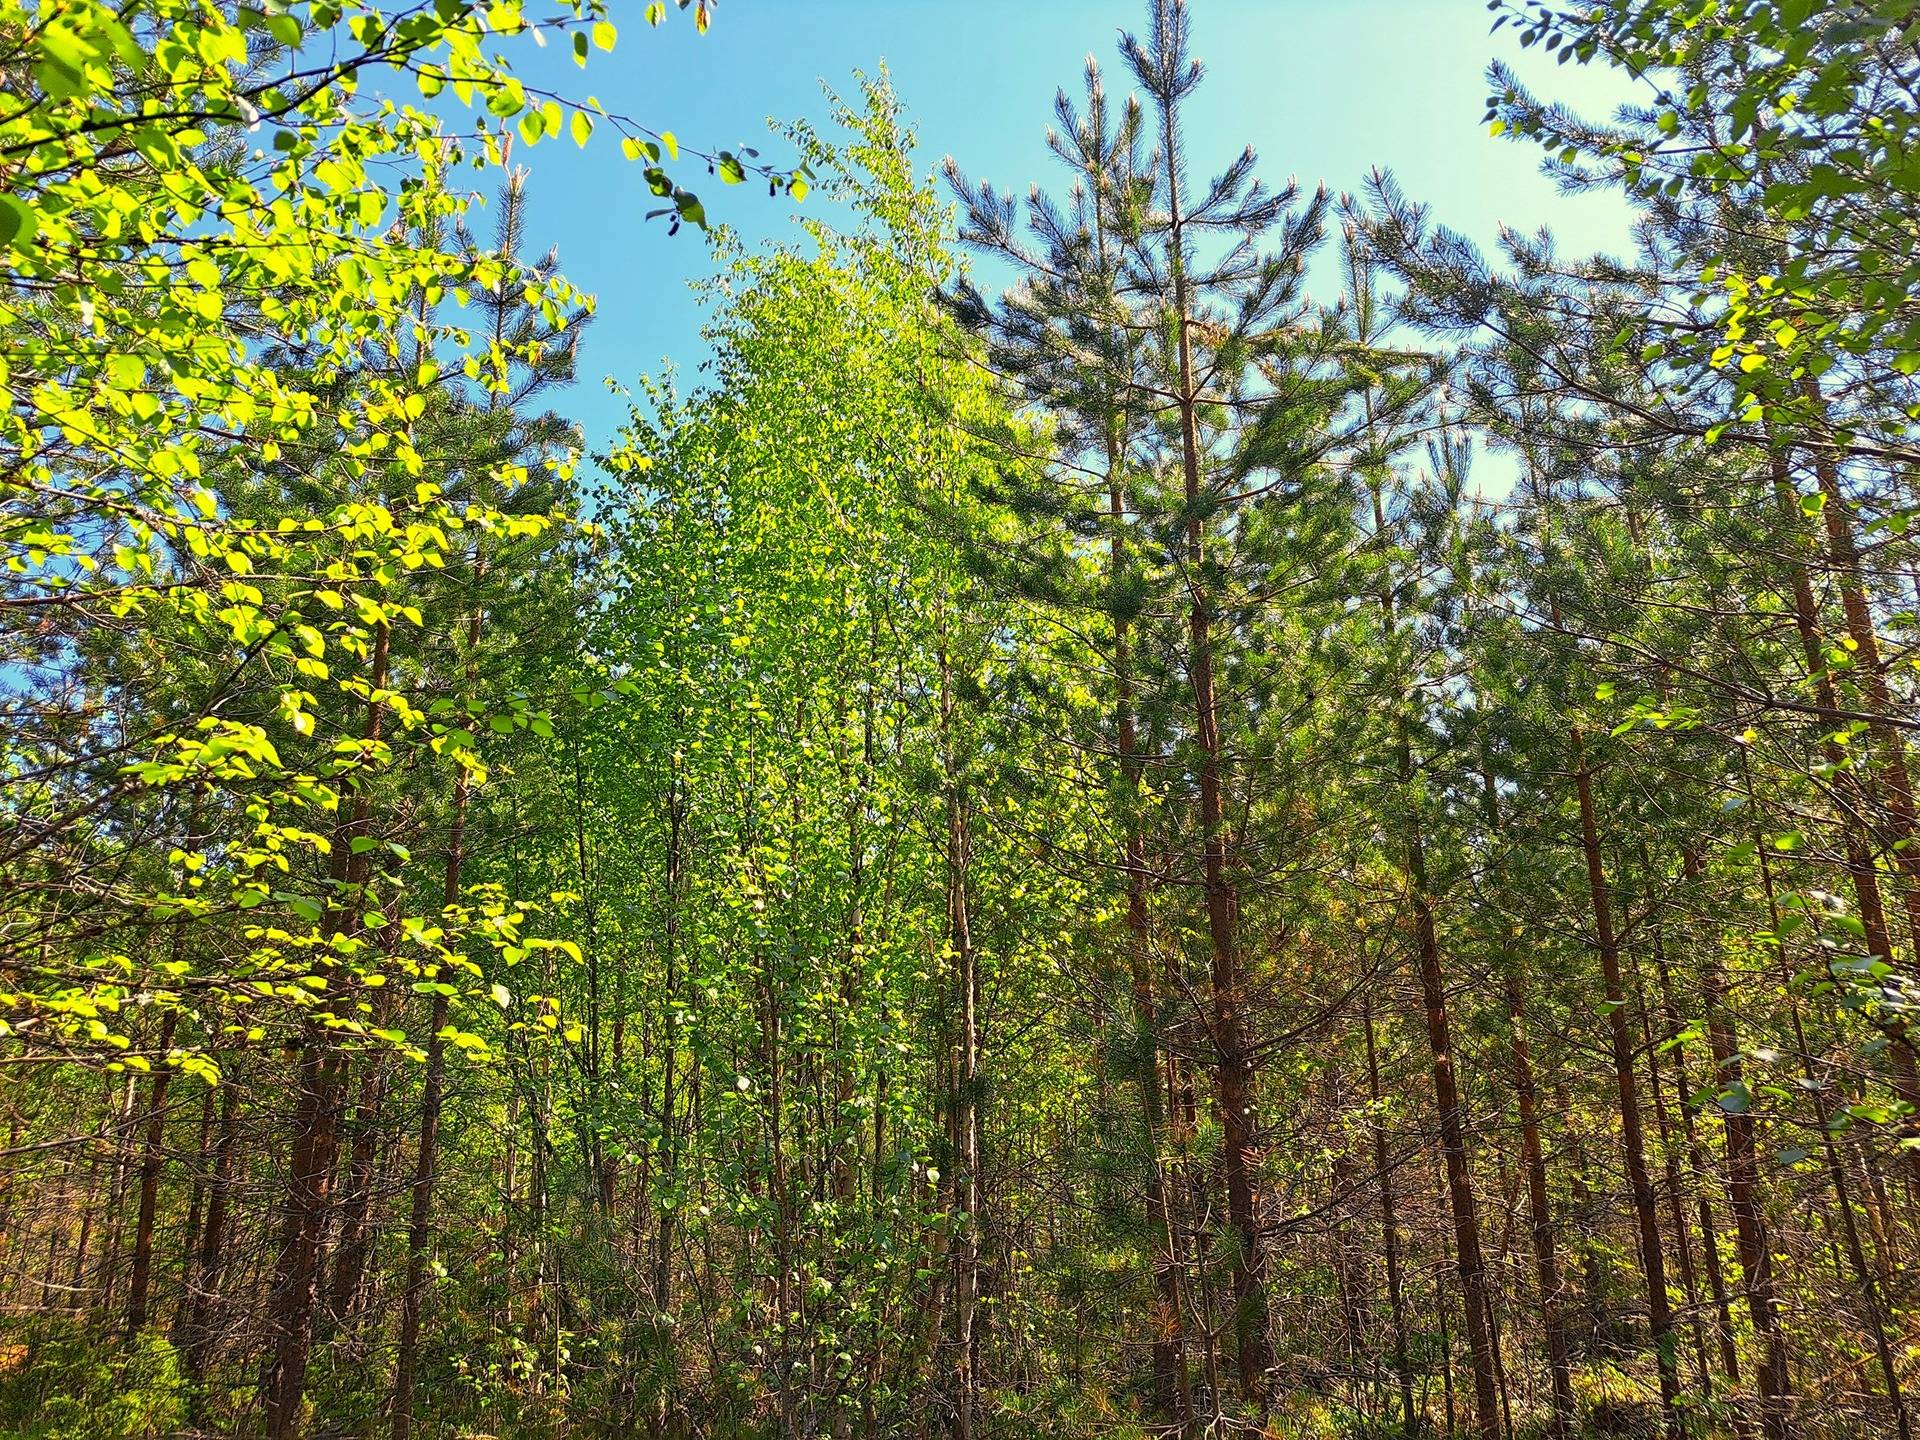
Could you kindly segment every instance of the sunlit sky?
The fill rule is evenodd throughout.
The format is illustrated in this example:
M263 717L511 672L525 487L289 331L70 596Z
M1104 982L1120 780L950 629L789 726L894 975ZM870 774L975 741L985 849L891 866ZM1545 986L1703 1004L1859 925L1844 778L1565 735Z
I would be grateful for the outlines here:
M1438 220L1490 246L1503 223L1529 230L1548 224L1568 250L1622 249L1629 216L1613 196L1562 197L1539 172L1532 148L1489 136L1483 121L1486 62L1503 56L1539 91L1602 115L1627 94L1618 77L1522 52L1508 30L1492 36L1483 0L1192 0L1194 48L1210 75L1188 110L1187 148L1194 174L1211 173L1251 142L1270 181L1325 182L1335 193L1358 188L1371 166L1390 167L1410 196L1431 203ZM614 5L622 33L613 54L596 53L583 73L559 45L526 57L522 74L712 149L749 143L779 164L783 147L766 139L769 118L823 117L822 84L853 94L854 72L886 66L917 130L926 170L951 153L971 176L1022 194L1033 180L1057 188L1062 173L1043 145L1056 89L1079 90L1085 56L1099 57L1116 92L1131 81L1116 50L1120 31L1144 27L1145 5L1134 0L719 0L709 34L696 35L690 12L672 11L663 27L646 27L638 0ZM643 219L658 203L604 132L582 150L561 139L515 152L531 171L528 250L558 246L565 274L598 299L598 316L582 346L581 384L566 405L585 425L590 448L602 445L625 415L625 402L606 390L603 376L627 383L673 359L687 384L703 356L700 307L686 285L711 267L701 235ZM729 187L688 166L682 178L706 200L709 213L753 242L792 236L798 207L751 184ZM1315 282L1330 301L1338 278L1330 253Z

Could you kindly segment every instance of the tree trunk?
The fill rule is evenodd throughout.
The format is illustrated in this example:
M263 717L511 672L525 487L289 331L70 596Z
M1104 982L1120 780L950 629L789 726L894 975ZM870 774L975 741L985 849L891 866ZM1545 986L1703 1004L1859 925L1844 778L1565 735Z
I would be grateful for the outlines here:
M979 1348L976 1327L980 1264L981 1188L978 1102L980 1078L977 954L972 934L968 890L971 841L966 796L955 738L956 708L951 663L943 637L939 656L947 809L946 866L949 940L959 1012L954 1087L955 1202L959 1210L958 1243L954 1256L957 1397L954 1431L959 1440L972 1440L976 1422Z
M176 1029L177 1012L169 1011L163 1021L158 1046L162 1056L153 1074L149 1090L138 1194L138 1209L129 1281L126 1329L129 1337L135 1336L147 1324L154 1233L157 1211L158 1190L164 1156L163 1146L166 1100L173 1070L165 1055L171 1050ZM179 931L176 925L174 946L177 953L179 945Z
M406 1265L390 1420L392 1440L408 1440L412 1428L420 1326L429 1249L433 1192L437 1171L439 1130L444 1085L445 1045L442 1035L448 1021L448 1001L445 993L437 993L431 1007L415 1165L411 1186ZM465 834L471 787L471 773L463 764L456 774L443 885L443 908L450 909L459 903L465 847ZM470 681L482 623L482 609L476 604L469 614L467 637Z
M361 1059L362 1073L355 1102L347 1166L347 1178L328 1305L329 1317L336 1323L347 1320L359 1306L367 1264L374 1244L368 1220L379 1179L380 1119L389 1077L389 1058L372 1052ZM388 987L381 987L375 1002L375 1024L383 1027L389 1023L391 1007ZM397 931L390 924L381 943L390 949L398 942Z
M1371 996L1363 993L1362 1014L1365 1035L1370 1098L1373 1110L1371 1130L1381 1212L1384 1259L1390 1316L1394 1338L1393 1360L1401 1407L1401 1431L1412 1435L1416 1416L1402 1278L1401 1241L1385 1125L1381 1110L1383 1095L1380 1079Z
M1847 723L1841 716L1832 674L1822 652L1818 611L1804 561L1796 555L1790 564L1796 628L1823 722L1820 749L1833 774L1844 778L1857 805L1843 808L1842 827L1847 867L1869 953L1890 966L1897 966L1876 865L1859 817L1872 813L1876 802L1871 786L1861 780L1833 734ZM1839 509L1826 518L1829 556L1842 575L1843 607L1860 666L1868 671L1870 699L1884 711L1887 694L1870 613L1858 583L1858 557L1835 472L1824 461L1819 473L1823 511ZM1872 731L1896 795L1888 807L1894 822L1887 844L1898 844L1899 863L1910 879L1904 896L1912 941L1920 948L1920 888L1916 888L1911 796L1901 741L1888 725L1876 724ZM1904 1025L1882 1025L1889 1038L1894 1070L1891 1086L1903 1101L1920 1111L1920 1076L1916 1076L1913 1047ZM1776 449L1771 457L1771 483L1788 533L1798 531L1801 513L1786 454ZM1920 1151L1910 1157L1909 1174L1920 1171ZM1900 793L1905 795L1906 825L1902 830ZM1920 1131L1911 1118L1906 1127L1910 1137Z
M1569 734L1597 947L1600 956L1623 1145L1637 1225L1649 1320L1649 1339L1655 1352L1664 1425L1671 1440L1678 1440L1682 1432L1678 1407L1679 1388L1674 1328L1667 1295L1664 1256L1654 1193L1648 1170L1629 1016L1611 910L1611 897L1602 857L1589 768L1584 755L1584 739L1577 725Z
M1439 1128L1474 1383L1475 1427L1486 1440L1498 1440L1500 1429L1498 1365L1476 1201L1473 1193L1465 1107L1459 1094L1445 977L1432 905L1421 817L1418 813L1410 719L1403 708L1395 714L1395 751L1401 803L1408 811L1405 844L1404 877L1414 916L1418 974L1426 1023ZM1390 642L1398 635L1392 573L1383 565L1377 598L1385 635ZM1386 516L1381 486L1375 482L1371 487L1375 540L1385 542Z
M677 760L670 778L668 802L668 829L664 875L667 912L663 940L666 1031L662 1046L660 1185L671 1192L676 1184L676 1117L679 1037L672 1018L679 985L678 969L684 814L680 798ZM656 1312L662 1316L672 1316L672 1258L673 1230L678 1203L661 1207L655 1227L652 1280Z
M162 1146L167 1096L173 1075L171 1052L177 1028L178 1011L169 1011L163 1022L157 1049L161 1052L150 1085L139 1189L139 1206L129 1284L127 1331L130 1338L143 1328L147 1320L159 1183L164 1159ZM183 851L191 852L200 840L204 789L195 787L184 828ZM175 974L182 970L185 935L185 918L175 920L170 927L169 960Z
M1548 1351L1552 1405L1550 1432L1554 1440L1567 1440L1575 1421L1575 1403L1572 1389L1570 1356L1564 1322L1562 1285L1538 1119L1537 1095L1526 1028L1525 977L1518 961L1510 961L1505 972L1505 993L1511 1029L1511 1051L1519 1113L1542 1327Z
M1159 1149L1162 1134L1157 1007L1151 973L1146 847L1137 808L1141 802L1144 769L1139 755L1133 701L1129 623L1117 612L1113 619L1114 723L1121 784L1117 818L1124 838L1122 859L1126 882L1125 930L1134 1022L1135 1069L1143 1129L1148 1148L1147 1195L1150 1222L1160 1237L1152 1257L1157 1311L1154 1317L1153 1363L1155 1402L1163 1416L1179 1416L1184 1429L1191 1429L1192 1411L1178 1270L1178 1240ZM1109 582L1117 602L1126 575L1125 506L1118 420L1110 422L1107 443L1110 537Z
M1187 665L1193 695L1199 762L1199 794L1207 925L1211 956L1212 1040L1217 1059L1217 1093L1222 1123L1222 1152L1233 1253L1234 1325L1239 1383L1245 1399L1264 1402L1270 1361L1264 1288L1264 1264L1255 1197L1252 1059L1244 1036L1242 983L1236 949L1237 894L1228 878L1219 726L1212 657L1212 599L1207 589L1196 389L1179 176L1168 176L1170 276L1174 287L1178 377L1177 403L1187 520L1184 559L1190 596ZM1170 158L1178 154L1172 103L1162 105L1163 154Z
M199 1251L208 1185L211 1177L218 1087L203 1084L201 1111L194 1154L194 1165L181 1241L181 1295L173 1311L170 1339L177 1350L184 1346L194 1280L195 1259Z
M1853 644L1854 663L1849 672L1858 676L1876 720L1871 728L1879 758L1878 775L1885 793L1886 832L1884 845L1903 877L1902 894L1915 946L1920 947L1920 838L1917 834L1914 794L1900 732L1883 717L1898 713L1888 686L1879 651L1878 638L1852 527L1851 507L1840 486L1838 469L1830 457L1820 452L1814 460L1829 562L1836 573L1848 636ZM1809 398L1816 404L1822 403L1817 384L1810 376L1805 382Z
M274 1353L265 1387L268 1440L296 1440L301 1427L301 1408L318 1294L325 1229L331 1198L337 1135L338 1095L343 1059L322 1027L313 1024L305 1037L299 1071L299 1097L295 1112L289 1188L271 1309Z
M1500 1440L1499 1402L1486 1276L1468 1156L1465 1113L1454 1070L1448 1006L1421 845L1416 838L1408 843L1408 871L1413 893L1420 980L1430 1050L1448 1199L1453 1222L1455 1260L1466 1320L1470 1360L1474 1382L1474 1414L1476 1430L1487 1440ZM1403 774L1407 766L1403 745Z
M1791 1389L1785 1340L1780 1319L1772 1251L1762 1207L1754 1121L1743 1095L1740 1105L1722 1107L1728 1174L1728 1196L1736 1227L1736 1252L1746 1290L1747 1304L1761 1352L1757 1378L1761 1399L1763 1431L1768 1440L1788 1440L1791 1435ZM1702 953L1701 986L1716 1084L1724 1094L1734 1087L1744 1091L1736 1030L1726 998L1724 977L1717 958L1708 947ZM1699 860L1689 851L1682 856L1684 878L1691 884L1699 878Z
M206 1214L197 1255L192 1257L185 1324L183 1368L196 1404L212 1346L214 1308L218 1298L236 1158L238 1131L238 1078L230 1074L223 1080L218 1135L208 1193Z
M1699 1268L1695 1261L1692 1233L1685 1214L1685 1198L1678 1153L1670 1127L1660 1056L1655 1044L1645 989L1636 965L1634 972L1634 1002L1640 1018L1641 1041L1647 1060L1646 1076L1665 1182L1668 1220L1675 1247L1674 1258L1678 1261L1701 1395L1710 1397L1715 1391L1713 1368L1709 1360L1701 1311ZM1712 1293L1723 1317L1727 1312L1724 1287L1715 1263ZM1729 1344L1722 1350L1722 1359L1728 1362L1728 1379L1737 1380L1737 1360ZM1702 1232L1709 1245L1713 1244L1713 1233L1710 1227Z
M295 1115L287 1202L271 1305L274 1351L265 1389L268 1440L294 1440L300 1420L334 1177L345 1058L325 1026L312 1019L305 1023L299 1062L300 1086ZM334 902L325 927L331 937L351 933L362 925L359 899L369 871L369 860L354 855L352 842L366 835L372 799L367 785L357 783L348 821L334 837L334 878L343 883L346 900ZM391 630L384 622L377 624L370 665L365 740L379 742L386 708L379 698L387 682ZM341 998L337 982L328 976L327 989L315 998L316 1005Z
M1710 1197L1710 1170L1698 1135L1692 1084L1683 1049L1677 1040L1682 1028L1665 950L1656 931L1652 943L1652 953L1668 1035L1668 1059L1676 1091L1676 1103L1687 1147L1688 1169L1693 1181L1698 1231L1716 1317L1716 1336L1725 1377L1737 1388L1741 1375L1719 1245L1719 1225ZM1642 1010L1654 1075L1657 1079L1659 1051L1653 1045L1650 1019L1643 999ZM1735 1427L1743 1436L1751 1433L1751 1425L1743 1412L1736 1415ZM1678 1174L1669 1181L1678 1194ZM1656 1093L1656 1107L1664 1103Z

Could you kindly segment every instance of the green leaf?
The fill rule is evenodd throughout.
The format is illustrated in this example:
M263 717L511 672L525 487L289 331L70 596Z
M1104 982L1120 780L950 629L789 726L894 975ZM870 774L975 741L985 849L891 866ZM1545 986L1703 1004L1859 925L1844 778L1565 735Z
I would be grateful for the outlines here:
M33 209L12 193L0 193L0 245L24 246L38 231L38 218Z

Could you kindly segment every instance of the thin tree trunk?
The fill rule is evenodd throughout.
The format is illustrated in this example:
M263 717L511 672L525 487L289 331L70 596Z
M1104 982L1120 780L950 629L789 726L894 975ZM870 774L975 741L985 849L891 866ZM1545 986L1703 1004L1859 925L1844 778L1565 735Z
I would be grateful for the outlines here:
M1826 1171L1833 1193L1846 1255L1866 1308L1868 1323L1888 1400L1894 1412L1897 1440L1913 1440L1913 1434L1888 1331L1888 1317L1877 1277L1870 1267L1859 1234L1846 1172L1833 1132L1824 1087L1816 1071L1808 1045L1783 943L1779 956L1788 976L1787 988L1794 1038L1822 1144ZM1765 845L1756 846L1757 863L1773 935L1782 934L1776 893ZM1754 807L1751 773L1742 755L1743 778L1751 811Z
M420 1326L429 1248L434 1181L437 1174L439 1129L444 1088L445 1044L442 1035L448 1021L448 1002L445 993L436 993L431 1007L420 1118L410 1202L406 1263L390 1420L392 1440L407 1440L412 1430ZM443 885L443 907L452 909L460 897L472 772L463 764L456 774ZM467 633L469 680L481 633L482 611L477 601L469 614ZM476 564L476 583L483 567Z
M667 851L665 863L664 994L666 1001L666 1032L662 1047L660 1184L671 1192L676 1185L676 1117L679 1036L672 1020L679 983L678 967L684 814L679 792L678 760L669 778ZM662 1206L656 1224L653 1260L653 1293L658 1315L672 1316L672 1258L673 1230L678 1204Z
M1405 879L1414 917L1418 975L1426 1024L1449 1207L1454 1231L1454 1251L1466 1320L1474 1391L1475 1426L1485 1440L1498 1440L1500 1432L1500 1393L1486 1274L1470 1165L1465 1107L1458 1089L1445 978L1434 915L1420 817L1410 815L1405 842ZM1403 710L1395 716L1395 747L1402 804L1415 804L1413 756L1409 721ZM1391 638L1398 629L1390 576L1384 572L1378 598L1385 633ZM1383 540L1386 523L1382 493L1376 484L1372 493L1375 536Z
M976 1327L980 1263L981 1191L978 1101L980 1077L977 955L972 933L968 891L971 838L955 736L956 708L951 662L943 637L939 658L947 808L946 866L949 940L959 1005L958 1053L954 1081L955 1199L960 1211L959 1244L954 1255L957 1395L955 1433L959 1440L972 1440L976 1422L979 1348Z
M1576 725L1569 734L1597 948L1600 956L1625 1158L1637 1224L1649 1319L1649 1338L1655 1353L1664 1426L1671 1440L1679 1440L1681 1426L1678 1408L1679 1386L1673 1322L1667 1295L1664 1258L1654 1192L1648 1171L1628 1009L1611 911L1611 896L1602 857L1591 782L1581 730Z
M112 1310L120 1272L120 1257L124 1236L124 1209L128 1189L136 1173L134 1164L138 1089L136 1073L129 1069L125 1077L115 1128L115 1145L104 1218L106 1233L97 1267L94 1305L103 1316Z
M1505 993L1510 1023L1511 1051L1520 1121L1541 1321L1548 1352L1552 1406L1550 1433L1554 1440L1567 1440L1576 1419L1570 1356L1564 1321L1562 1284L1538 1118L1537 1095L1527 1032L1527 1008L1524 973L1517 960L1508 963L1505 976Z
M1736 1251L1746 1289L1748 1307L1760 1347L1758 1383L1762 1399L1762 1426L1769 1440L1787 1440L1791 1433L1791 1392L1786 1346L1779 1316L1772 1252L1761 1201L1753 1116L1744 1108L1724 1116L1729 1203L1736 1221ZM1709 957L1701 973L1709 1036L1718 1084L1724 1088L1742 1083L1738 1044L1719 966Z
M1824 452L1815 455L1814 466L1820 497L1829 560L1838 578L1842 610L1855 661L1849 672L1858 676L1876 719L1871 727L1879 755L1879 774L1886 796L1886 847L1903 877L1902 894L1915 943L1920 945L1920 852L1920 843L1916 843L1916 812L1913 788L1899 731L1883 718L1897 713L1880 656L1877 632L1865 586L1858 547L1852 530L1852 508L1841 488L1837 465ZM1805 383L1809 399L1822 404L1817 382L1809 376Z
M361 1059L362 1073L355 1101L347 1177L327 1311L334 1322L346 1321L358 1306L373 1242L368 1220L379 1177L380 1119L389 1077L389 1057L372 1052ZM375 1002L375 1024L382 1027L389 1023L391 1001L387 987L381 987ZM398 932L391 922L383 935L383 945L390 950L397 942Z
M1190 597L1187 666L1193 693L1199 761L1200 817L1208 933L1211 955L1212 1039L1217 1058L1217 1090L1222 1126L1222 1159L1233 1248L1234 1323L1239 1383L1245 1399L1264 1402L1271 1362L1264 1291L1264 1259L1256 1212L1252 1105L1253 1065L1244 1034L1242 983L1236 949L1237 895L1227 875L1226 831L1221 772L1222 751L1212 657L1212 599L1207 588L1198 415L1180 182L1173 159L1178 153L1172 103L1162 105L1163 152L1168 159L1169 261L1174 292L1178 375L1177 403L1187 518L1184 561Z
M1522 1142L1522 1161L1527 1184L1530 1228L1542 1329L1548 1353L1551 1406L1549 1433L1553 1440L1567 1440L1576 1421L1570 1355L1564 1319L1562 1282L1538 1114L1538 1097L1527 1030L1527 977L1523 959L1505 954L1502 970L1503 992L1509 1020L1509 1042ZM1502 829L1501 808L1486 739L1483 733L1479 755L1483 811L1490 835L1498 835Z
M1791 1433L1791 1388L1769 1240L1760 1207L1757 1155L1752 1117L1745 1107L1722 1110L1727 1153L1729 1201L1736 1227L1736 1251L1746 1289L1747 1303L1761 1351L1757 1380L1760 1393L1763 1431L1769 1440L1787 1440ZM1723 1092L1741 1083L1736 1034L1725 1004L1724 983L1716 958L1709 947L1702 952L1701 983L1716 1084ZM1670 1024L1679 1025L1664 954L1655 953ZM1703 1237L1708 1246L1715 1247L1717 1230L1703 1189L1699 1201ZM1706 1168L1688 1111L1688 1136L1696 1176L1704 1180ZM1683 877L1691 884L1699 879L1699 859L1690 851L1682 854ZM1723 1308L1721 1319L1724 1346L1732 1353L1731 1324ZM1673 1060L1685 1086L1684 1062L1676 1046ZM1716 1264L1716 1296L1720 1291Z
M1676 1102L1687 1147L1688 1167L1693 1179L1697 1224L1716 1317L1716 1333L1723 1373L1737 1387L1741 1376L1730 1307L1719 1247L1719 1227L1709 1190L1710 1169L1698 1134L1692 1084L1683 1048L1677 1041L1682 1026L1665 950L1656 932L1653 939L1652 952L1669 1039L1669 1062L1676 1090ZM1750 1433L1750 1423L1743 1413L1735 1418L1736 1429L1743 1434ZM1658 1050L1653 1048L1649 1030L1649 1045L1657 1066ZM1643 1025L1647 1015L1643 1004Z
M66 1309L76 1314L84 1307L84 1298L88 1293L88 1264L95 1221L95 1195L101 1162L100 1151L96 1148L90 1157L82 1194L81 1218L72 1262Z
M237 1077L230 1075L223 1080L218 1134L208 1189L207 1210L197 1255L192 1260L192 1277L188 1286L187 1317L184 1326L184 1371L196 1404L212 1346L214 1308L218 1298L237 1148L239 1091Z
M275 1348L265 1387L268 1440L296 1440L301 1423L301 1410L316 1308L327 1214L330 1206L337 1133L338 1090L343 1059L322 1027L312 1024L304 1040L299 1070L299 1095L295 1112L288 1198L270 1314Z
M1659 1053L1655 1044L1645 989L1635 968L1635 1005L1640 1014L1641 1037L1647 1060L1647 1080L1664 1174L1668 1218L1679 1266L1701 1395L1710 1397L1715 1391L1713 1368L1708 1356L1700 1300L1699 1268L1695 1261L1691 1230L1687 1220L1678 1151L1672 1136ZM1722 1318L1727 1312L1725 1289L1715 1263L1712 1292ZM1722 1360L1728 1364L1728 1380L1737 1380L1737 1360L1729 1342L1722 1351ZM1709 1245L1713 1244L1711 1228L1702 1231ZM1723 1329L1721 1333L1730 1339L1730 1330Z
M1408 1327L1403 1293L1401 1240L1384 1118L1381 1113L1383 1093L1380 1079L1371 995L1363 993L1362 1014L1365 1038L1370 1099L1372 1103L1372 1142L1379 1193L1387 1293L1394 1340L1393 1363L1400 1399L1402 1433L1413 1433L1416 1411L1409 1355Z
M163 1145L167 1095L174 1069L165 1056L171 1050L176 1030L177 1012L170 1011L165 1015L157 1047L163 1056L153 1074L148 1094L138 1194L138 1209L129 1281L126 1326L128 1337L135 1336L147 1324L159 1182L164 1158ZM177 953L179 931L176 925L173 945Z
M1142 1124L1148 1148L1147 1197L1150 1221L1160 1236L1152 1258L1156 1295L1153 1347L1156 1404L1164 1416L1179 1415L1184 1429L1191 1429L1192 1409L1178 1271L1178 1239L1159 1151L1162 1129L1159 1070L1158 1015L1151 974L1146 846L1137 809L1142 797L1143 766L1140 758L1133 705L1130 626L1118 613L1113 619L1114 719L1121 782L1120 813L1126 886L1126 942L1133 1007L1135 1066ZM1126 577L1125 513L1119 421L1110 421L1107 444L1110 534L1109 581L1117 599Z
M1440 1332L1440 1372L1442 1384L1445 1433L1449 1440L1458 1432L1453 1363L1452 1299L1446 1278L1450 1271L1457 1273L1452 1250L1452 1240L1442 1230L1443 1261L1433 1269L1434 1301Z
M201 1111L194 1154L194 1165L181 1241L181 1297L174 1307L170 1338L177 1350L185 1344L185 1327L191 1303L195 1261L199 1249L208 1186L212 1169L212 1149L214 1144L217 1086L203 1084Z
M174 1071L170 1056L177 1028L178 1012L170 1009L163 1021L157 1048L161 1052L150 1083L140 1177L138 1211L128 1293L127 1334L136 1335L147 1323L159 1185L164 1159L163 1147L166 1101ZM191 852L198 843L204 791L196 786L187 816L182 849ZM174 973L181 971L185 934L185 918L173 921L169 941L169 962Z
M325 1026L311 1019L304 1025L286 1211L271 1304L274 1350L265 1388L268 1440L294 1440L300 1421L334 1178L345 1057ZM351 842L366 834L372 798L366 785L357 788L347 823L334 838L335 879L343 882L347 898L331 907L326 928L330 936L348 933L360 926L358 897L370 868L364 856L355 858ZM365 740L379 741L386 707L379 698L386 683L391 630L384 622L377 624L370 667ZM338 998L335 981L330 981L315 1003Z
M1475 1427L1486 1440L1499 1440L1499 1401L1485 1268L1469 1163L1465 1115L1454 1067L1449 1015L1435 925L1428 896L1424 851L1416 838L1408 841L1408 877L1413 891L1419 972L1430 1050L1448 1199L1454 1228L1454 1252L1466 1321L1473 1382ZM1403 742L1402 755L1403 777L1411 766Z
M1874 803L1870 788L1859 779L1834 734L1844 726L1831 671L1822 652L1818 611L1804 560L1796 555L1790 563L1796 629L1822 718L1821 751L1833 774L1844 778L1842 828L1845 859L1869 953L1891 967L1897 965L1877 868L1867 842L1865 818ZM1888 1028L1894 1064L1893 1090L1908 1103L1920 1108L1920 1078L1915 1077L1912 1045L1902 1026ZM1776 449L1771 458L1771 482L1782 517L1790 535L1798 530L1800 510L1786 455ZM1838 545L1842 560L1853 548L1850 526L1829 520L1830 545ZM1920 891L1909 886L1906 897L1910 933L1920 945L1920 929L1915 929ZM1871 617L1866 615L1867 647L1859 662L1877 667L1877 646L1873 641ZM1913 859L1914 844L1901 848L1903 865ZM1892 736L1893 756L1899 759L1899 737ZM1858 601L1857 583L1845 587ZM1920 1168L1919 1154L1908 1169Z
M1848 637L1853 649L1852 674L1858 675L1875 719L1870 727L1878 760L1875 770L1885 797L1880 847L1897 869L1915 965L1920 963L1920 837L1914 794L1902 734L1885 718L1900 713L1889 689L1852 524L1851 506L1841 488L1838 467L1829 455L1818 453L1813 457L1830 562L1836 573ZM1920 1109L1920 1066L1907 1024L1888 1026L1895 1089L1906 1103ZM1920 1174L1920 1148L1906 1150L1908 1180ZM1803 382L1810 402L1823 404L1818 382L1811 375ZM1903 1125L1910 1140L1920 1135L1920 1123L1910 1113Z

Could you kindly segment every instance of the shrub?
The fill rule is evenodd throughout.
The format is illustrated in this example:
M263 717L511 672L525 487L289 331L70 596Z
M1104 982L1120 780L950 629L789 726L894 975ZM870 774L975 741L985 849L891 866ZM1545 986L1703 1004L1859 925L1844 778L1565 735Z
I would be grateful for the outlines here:
M158 1440L178 1430L186 1420L186 1390L174 1347L158 1334L145 1332L123 1345L104 1345L71 1327L29 1333L0 1377L0 1421L6 1435L21 1440Z

